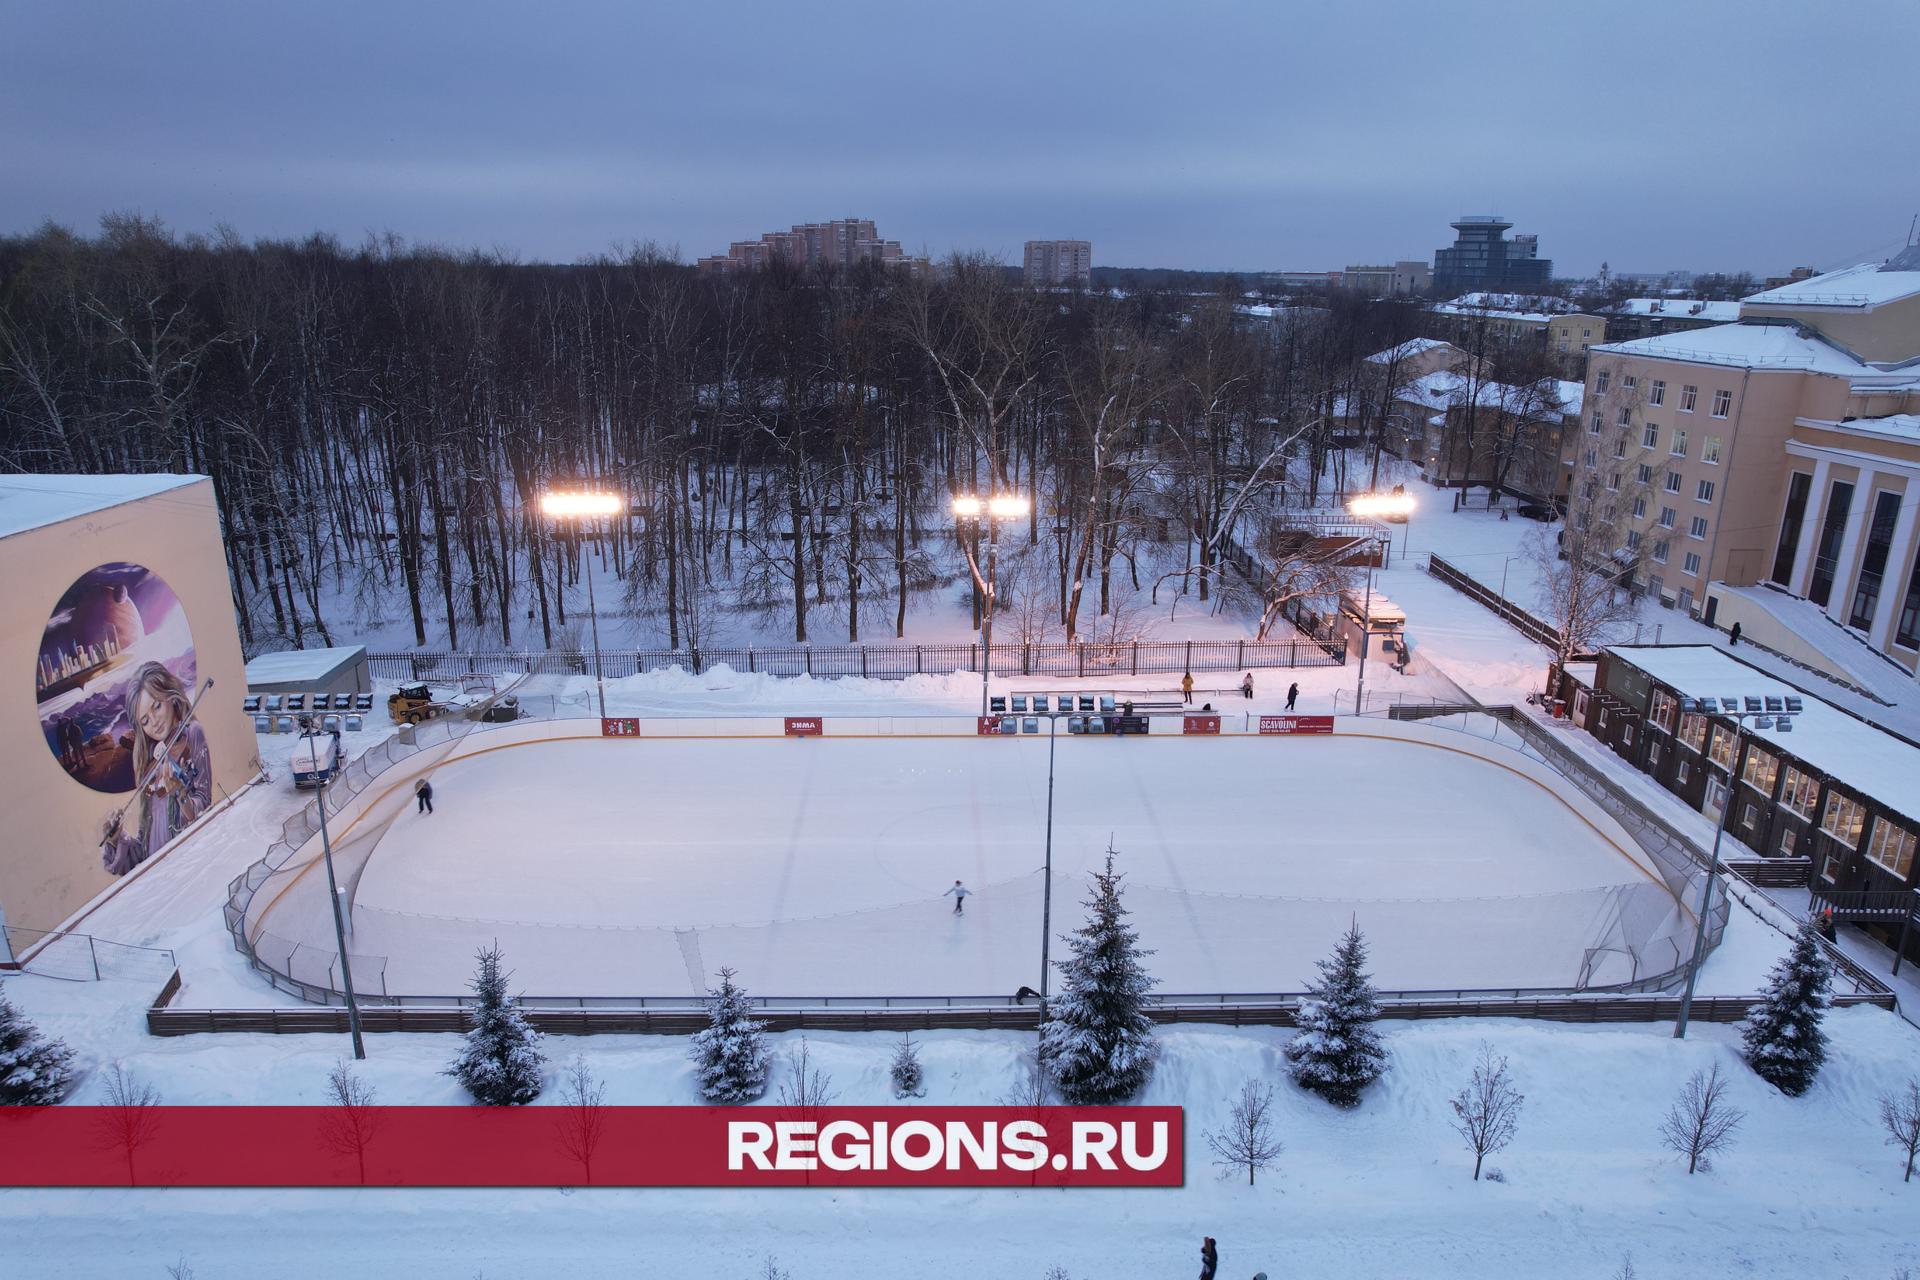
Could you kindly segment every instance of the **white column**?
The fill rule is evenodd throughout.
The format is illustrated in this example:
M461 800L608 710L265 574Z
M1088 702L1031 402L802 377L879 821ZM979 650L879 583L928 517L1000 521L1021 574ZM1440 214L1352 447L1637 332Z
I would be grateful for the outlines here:
M1874 648L1884 652L1890 649L1893 630L1909 579L1909 559L1913 552L1916 527L1920 525L1920 478L1909 475L1907 481L1882 582L1881 592L1870 632L1870 641Z
M1783 584L1795 595L1806 596L1811 570L1813 549L1816 544L1818 530L1823 521L1830 463L1821 457L1815 463L1789 581Z
M1859 560L1868 508L1872 505L1874 473L1870 465L1863 462L1858 468L1853 495L1836 560L1834 582L1825 611L1843 626L1847 625L1854 585L1854 572Z

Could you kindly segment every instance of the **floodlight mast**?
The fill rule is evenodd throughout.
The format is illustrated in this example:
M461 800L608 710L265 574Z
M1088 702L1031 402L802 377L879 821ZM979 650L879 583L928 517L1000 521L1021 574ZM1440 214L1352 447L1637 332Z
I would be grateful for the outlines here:
M619 494L603 490L549 491L540 497L542 513L552 519L578 521L616 516L626 508L624 498ZM597 627L597 605L594 594L591 554L584 556L589 602L590 626L594 655L597 700L600 718L606 717L603 665Z
M973 522L976 526L984 519L987 532L988 548L986 569L983 575L970 542L963 536L961 540L976 587L982 594L985 604L982 622L982 698L980 714L985 717L989 708L989 687L992 652L991 640L996 601L997 575L997 528L1001 521L1023 518L1031 511L1031 502L1018 494L1001 494L984 499L973 495L955 495L951 507L957 523Z

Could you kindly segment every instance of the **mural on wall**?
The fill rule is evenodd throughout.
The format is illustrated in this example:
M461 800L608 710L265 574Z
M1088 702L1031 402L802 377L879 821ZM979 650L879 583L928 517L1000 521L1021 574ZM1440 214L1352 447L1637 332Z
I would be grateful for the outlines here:
M211 801L212 778L205 735L194 717L196 656L185 610L167 583L141 565L114 563L97 566L80 577L59 599L44 631L35 675L39 717L48 748L71 778L99 792L131 796L103 823L100 846L103 869L116 876L132 870L203 813Z

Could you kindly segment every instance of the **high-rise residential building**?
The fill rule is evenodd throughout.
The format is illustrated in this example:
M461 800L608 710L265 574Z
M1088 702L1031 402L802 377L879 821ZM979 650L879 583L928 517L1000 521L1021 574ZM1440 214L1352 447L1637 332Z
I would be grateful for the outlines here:
M1031 286L1046 287L1065 285L1087 286L1090 282L1091 262L1091 242L1083 240L1030 240L1025 243L1024 266L1025 281Z
M801 267L824 265L846 268L858 262L873 261L900 266L919 274L932 270L928 259L904 256L898 241L879 240L875 223L869 219L848 218L825 222L797 224L789 230L766 232L756 241L733 241L726 255L701 258L695 265L703 272L717 273L764 268L776 259Z
M1432 271L1426 262L1404 260L1388 265L1349 265L1341 274L1340 287L1378 297L1407 296L1425 293L1432 285Z
M1434 256L1433 286L1446 295L1473 291L1536 292L1546 287L1552 273L1552 260L1538 257L1538 236L1527 235L1506 239L1505 234L1514 224L1495 215L1466 215L1450 224L1458 234L1453 246L1437 250Z

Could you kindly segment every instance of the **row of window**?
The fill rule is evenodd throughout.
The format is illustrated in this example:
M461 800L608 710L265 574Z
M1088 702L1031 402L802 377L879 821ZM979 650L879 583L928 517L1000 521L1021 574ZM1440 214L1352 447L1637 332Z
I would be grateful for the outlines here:
M1719 465L1724 445L1724 438L1718 435L1706 436L1703 443L1700 460L1707 465ZM1687 429L1675 428L1670 438L1669 456L1683 459L1689 456L1690 444ZM1627 437L1626 428L1631 425L1631 410L1623 407L1618 417L1618 425L1623 429L1616 435L1614 457L1624 456ZM1661 430L1656 423L1644 423L1642 438L1642 448L1658 450ZM1600 435L1604 428L1603 414L1597 410L1591 415L1588 426L1588 435Z
M1715 389L1711 416L1718 418L1728 417L1731 409L1731 390ZM1696 412L1699 388L1693 384L1684 384L1681 389L1679 411L1689 413ZM1666 401L1667 383L1660 379L1652 379L1649 384L1647 402L1649 406L1663 406ZM1596 372L1594 391L1596 395L1607 395L1611 379L1611 370L1602 369ZM1623 390L1630 392L1638 388L1637 376L1629 374L1622 378Z

